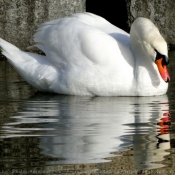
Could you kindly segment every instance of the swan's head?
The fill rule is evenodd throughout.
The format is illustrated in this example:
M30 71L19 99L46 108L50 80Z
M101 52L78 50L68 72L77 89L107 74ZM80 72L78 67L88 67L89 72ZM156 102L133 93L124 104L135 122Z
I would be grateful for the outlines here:
M138 17L134 22L131 28L131 40L137 40L133 42L137 42L140 46L139 49L140 47L143 53L144 51L144 55L153 61L157 66L159 72L162 78L165 82L169 82L170 78L168 71L166 66L167 66L169 62L168 53L168 49L166 41L164 39L160 33L158 29L149 19L141 17Z

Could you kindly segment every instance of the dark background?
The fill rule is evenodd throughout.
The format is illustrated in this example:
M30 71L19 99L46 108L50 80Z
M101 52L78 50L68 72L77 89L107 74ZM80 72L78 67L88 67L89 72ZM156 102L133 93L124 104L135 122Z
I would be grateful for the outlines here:
M125 0L110 0L106 1L102 0L86 0L86 10L87 12L91 12L98 15L103 17L116 26L126 31L127 32L129 32L129 28L127 24L128 17L127 13L126 4Z

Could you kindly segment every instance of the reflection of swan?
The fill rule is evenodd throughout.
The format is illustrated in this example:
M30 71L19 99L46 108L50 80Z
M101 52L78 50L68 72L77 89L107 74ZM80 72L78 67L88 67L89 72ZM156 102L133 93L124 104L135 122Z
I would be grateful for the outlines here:
M34 37L36 43L35 46L42 50L47 55L45 56L38 55L31 53L23 52L9 43L1 39L0 43L3 53L26 81L38 90L73 95L87 95L110 96L147 96L165 94L168 87L169 76L166 67L168 63L167 50L167 45L163 38L160 34L158 30L150 20L143 18L138 18L133 24L131 28L131 35L114 26L102 18L90 13L81 13L79 14L75 14L70 17L56 20L41 25ZM130 41L131 43L131 50L130 47Z
M165 118L164 113L169 110L167 96L147 97L97 97L95 98L85 97L65 96L47 95L39 95L35 96L25 103L18 115L12 117L18 121L11 123L7 123L4 125L6 136L14 136L16 130L16 135L20 135L27 136L38 136L40 139L40 147L45 155L49 155L53 157L66 159L56 163L88 163L106 161L104 158L115 156L112 152L123 150L123 146L128 146L133 144L134 152L134 156L137 167L141 167L140 162L146 162L144 167L160 167L160 164L154 164L150 162L163 160L165 155L170 154L164 150L170 149L169 136L168 132L164 133L159 131L161 125L156 125L163 120L159 119ZM159 142L159 138L161 138L169 142ZM131 140L125 138L129 135ZM30 128L26 126L29 124Z
M170 140L169 127L169 123L165 123L162 125L160 125L160 121L165 119L169 119L169 116L163 116L169 111L165 111L161 114L159 114L159 118L157 118L158 124L157 132L154 131L156 130L151 130L150 129L149 134L145 135L139 133L139 129L140 131L142 129L138 127L136 130L138 130L137 134L134 134L133 137L133 141L138 142L138 144L133 144L134 156L135 161L135 165L137 168L138 169L148 169L159 168L166 165L155 163L154 165L154 162L160 162L164 160L165 156L169 155L170 153L167 151L166 150L170 149Z

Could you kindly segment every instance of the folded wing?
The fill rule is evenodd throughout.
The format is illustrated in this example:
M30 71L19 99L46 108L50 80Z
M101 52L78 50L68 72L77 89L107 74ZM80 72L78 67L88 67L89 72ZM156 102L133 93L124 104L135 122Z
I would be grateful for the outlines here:
M34 36L35 46L42 50L46 55L50 62L58 68L62 68L66 66L81 66L81 68L91 66L100 66L107 67L113 65L118 65L123 61L122 57L121 49L119 49L119 44L122 42L115 39L121 35L125 35L128 43L129 39L128 34L114 26L101 17L94 18L91 14L84 14L77 14L72 16L72 17L60 19L45 23L41 25ZM107 22L110 25L106 25Z

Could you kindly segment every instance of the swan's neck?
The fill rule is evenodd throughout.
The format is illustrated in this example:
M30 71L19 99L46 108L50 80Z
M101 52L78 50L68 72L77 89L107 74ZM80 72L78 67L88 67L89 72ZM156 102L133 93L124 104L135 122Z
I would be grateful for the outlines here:
M155 93L156 92L157 94L155 95L159 95L165 93L165 90L167 90L166 86L167 86L160 76L156 65L148 55L150 55L144 51L142 44L137 37L133 34L135 33L131 33L130 39L132 52L133 52L135 60L135 70L134 74L136 82L136 94L139 95L143 95L140 93L145 93L145 95L151 95ZM156 91L157 89L157 93Z

